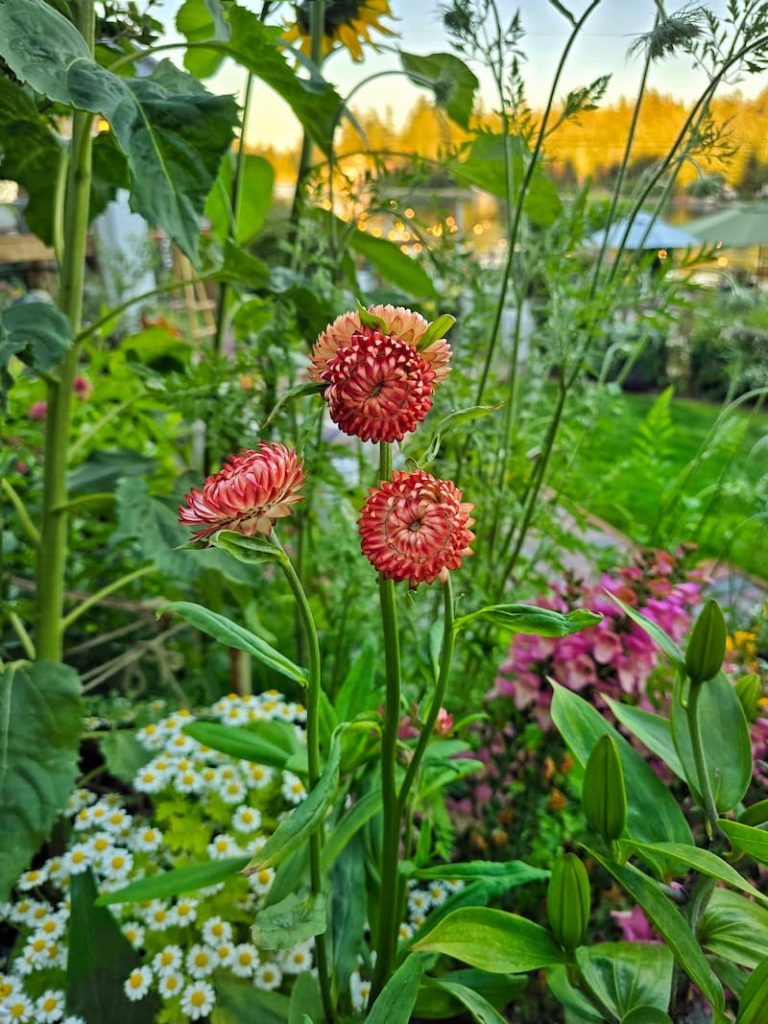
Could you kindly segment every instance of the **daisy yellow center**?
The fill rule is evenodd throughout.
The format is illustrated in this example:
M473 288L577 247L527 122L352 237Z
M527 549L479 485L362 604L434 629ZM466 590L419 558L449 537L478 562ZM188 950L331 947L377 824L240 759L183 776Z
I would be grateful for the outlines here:
M190 999L190 1003L195 1007L200 1007L204 1004L205 1000L205 994L197 989L191 994Z
M129 983L132 988L139 988L142 984L143 980L143 976L139 973L135 973L131 975Z
M49 997L43 1000L42 1008L45 1012L49 1012L57 1008L58 1002L56 998L52 997Z

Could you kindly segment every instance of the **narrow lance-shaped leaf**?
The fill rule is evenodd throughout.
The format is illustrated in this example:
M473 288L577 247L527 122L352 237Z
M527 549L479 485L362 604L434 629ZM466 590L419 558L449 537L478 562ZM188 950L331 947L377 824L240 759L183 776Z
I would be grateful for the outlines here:
M391 977L375 1001L366 1019L365 1024L408 1024L417 997L425 962L421 956L409 955Z
M290 752L263 738L249 728L228 726L219 723L198 721L184 727L183 732L204 745L227 754L232 757L281 769L285 767L287 760L292 756Z
M583 609L577 609L565 614L532 605L519 604L490 605L455 619L454 627L457 631L476 619L482 619L512 633L550 637L564 637L591 627L602 621L602 615Z
M628 605L615 595L606 590L606 595L623 610L626 615L637 625L656 643L658 647L666 653L676 667L680 668L684 666L685 660L681 650L668 634L659 626L632 607Z
M162 899L196 891L229 879L246 867L250 859L247 855L240 857L209 861L204 863L187 865L138 880L119 890L102 894L96 902L99 907L116 904L142 902L154 899Z

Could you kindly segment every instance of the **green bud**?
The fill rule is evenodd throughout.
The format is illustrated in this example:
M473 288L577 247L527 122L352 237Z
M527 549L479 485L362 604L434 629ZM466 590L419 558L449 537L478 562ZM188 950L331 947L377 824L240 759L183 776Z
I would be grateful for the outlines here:
M553 866L547 892L547 912L550 925L555 938L564 949L569 953L583 943L590 914L590 889L588 876L582 861L573 853L560 856Z
M686 653L686 670L693 684L697 685L713 678L720 670L725 656L726 640L726 625L719 604L713 599L708 599L697 619L689 641Z
M627 801L622 767L616 744L610 735L604 734L597 741L590 754L585 768L582 792L582 805L588 824L593 831L609 842L619 839L623 832L626 823Z
M740 678L735 685L735 689L741 703L748 722L753 722L757 716L759 708L759 701L762 695L762 685L758 673L751 673Z

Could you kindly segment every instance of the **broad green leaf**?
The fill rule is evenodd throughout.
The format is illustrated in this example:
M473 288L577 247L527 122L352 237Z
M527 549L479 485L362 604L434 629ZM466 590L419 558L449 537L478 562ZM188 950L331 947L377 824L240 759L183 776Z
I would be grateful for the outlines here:
M700 932L702 945L716 954L743 966L753 969L768 955L768 910L741 896L724 889L715 890L702 918Z
M124 782L128 783L132 782L139 770L151 760L153 756L137 739L134 731L122 729L112 729L104 735L100 742L101 751L106 763L108 771L114 776Z
M191 43L197 43L213 40L224 42L229 40L231 33L219 0L186 0L177 12L175 24L178 31ZM222 53L208 49L188 48L184 54L184 67L197 78L204 78L213 74L218 69L224 58Z
M676 907L660 890L655 882L630 864L620 865L591 850L589 854L605 868L643 910L653 925L660 933L679 964L716 1010L721 1013L724 1008L724 997L722 987L706 959L698 942L687 921Z
M410 878L421 879L507 879L511 887L533 881L546 880L551 872L530 865L521 861L494 862L490 861L473 861L461 863L451 863L423 868L416 868L409 862L405 862L400 865L401 872Z
M248 868L251 872L275 866L298 845L306 841L313 832L322 827L329 808L335 799L339 776L340 756L340 741L338 731L333 738L325 767L317 784L310 792L304 801L282 819L277 828L264 845L254 856Z
M475 93L479 86L479 81L475 75L459 57L449 53L437 53L426 55L417 55L400 51L400 59L404 70L414 84L421 87L427 87L433 91L437 106L443 108L450 117L464 129L469 130L469 121L472 113Z
M4 369L12 356L16 356L32 369L46 373L53 371L72 344L71 326L65 315L50 303L38 301L16 303L8 307L0 316L0 369Z
M77 674L70 667L47 661L31 664L19 662L6 664L0 675L0 902L7 900L11 888L44 841L49 837L58 814L64 807L74 787L78 770L78 751L82 725L81 689Z
M551 712L554 723L577 761L583 766L600 735L609 734L615 742L621 759L628 799L627 831L631 837L649 843L668 841L693 844L690 829L673 795L637 751L586 701L575 693L553 682L554 693Z
M471 907L456 910L440 921L421 939L413 945L414 950L449 955L474 967L497 973L521 973L563 962L563 952L548 931L525 918L497 910Z
M458 630L477 619L488 621L506 631L518 634L533 635L548 637L564 637L591 627L599 623L603 616L583 609L577 609L566 614L531 605L519 604L487 606L456 619L453 627Z
M329 886L331 894L331 946L337 982L340 991L348 991L350 975L356 969L363 944L367 918L366 867L366 853L364 841L360 834L356 834L333 863Z
M207 746L236 758L281 769L285 767L291 752L258 734L258 722L252 727L234 727L215 722L198 721L184 727L183 731L197 741Z
M507 1018L503 1017L484 997L472 989L463 985L448 981L438 981L437 987L443 989L465 1006L477 1024L507 1024Z
M409 955L391 977L378 996L366 1018L365 1024L408 1024L418 993L424 968L424 960L421 956Z
M408 294L413 296L433 298L437 295L431 279L422 266L409 256L402 252L399 245L384 238L377 238L356 228L350 237L350 245L353 250L363 257L389 282Z
M632 841L622 843L622 847L630 853L635 850L641 857L646 854L651 865L655 865L660 854L666 864L677 864L683 868L673 873L679 876L687 873L692 870L716 879L731 887L746 893L764 902L768 902L768 897L762 895L749 881L744 878L729 864L716 854L709 850L679 843L664 843L646 844Z
M153 460L139 452L122 447L114 449L97 449L90 454L87 459L67 474L67 486L69 492L78 494L97 493L112 490L123 478L138 477L150 474L155 470L155 464ZM179 526L176 519L174 525Z
M243 179L241 185L241 198L236 227L233 234L231 202L234 172L233 167L237 158L235 153L225 155L217 178L206 204L206 214L210 222L213 235L221 245L232 232L237 245L246 245L261 229L272 202L272 193L274 182L274 169L267 159L253 154L245 154L243 165Z
M624 602L615 595L606 590L606 594L614 603L618 605L631 620L643 630L670 659L677 668L684 668L685 660L683 654L678 646L661 627Z
M598 1013L591 1001L581 990L573 986L569 980L567 968L561 964L547 969L546 974L548 987L553 995L564 1008L566 1024L603 1024L605 1019L603 1015Z
M64 104L72 102L68 87L68 71L77 62L92 63L90 51L84 39L71 22L43 0L3 0L0 4L0 53L19 79L30 84L34 90Z
M768 958L762 960L753 972L739 998L739 1011L736 1024L768 1024Z
M96 905L103 906L117 904L143 902L154 899L162 899L183 894L187 894L229 879L246 868L250 859L248 855L239 857L214 860L199 864L190 864L138 880L117 891L104 893L97 898Z
M623 1017L621 1019L620 1024L673 1024L672 1020L664 1010L653 1006L638 1005Z
M629 705L606 697L606 701L617 720L653 753L657 755L681 781L685 781L685 774L674 744L670 723L668 719L633 705Z
M670 1001L674 961L672 953L662 945L646 943L611 942L579 947L576 951L576 960L585 985L597 997L601 1004L607 1007L621 1019L637 1006L649 1006L666 1011Z
M378 702L377 689L377 677L380 673L380 658L377 644L370 636L365 641L347 673L338 692L332 699L340 721L351 721L358 715L375 708Z
M251 984L239 984L229 981L216 981L217 1007L221 1007L226 1013L226 1024L288 1024L290 1003L289 997L278 992L260 989Z
M751 857L759 863L768 864L768 830L725 819L719 819L718 824L732 844L734 848Z
M707 770L715 804L719 812L728 811L741 801L749 786L752 776L752 752L748 726L741 703L734 688L723 674L702 683L698 698L697 711L703 748L706 754ZM697 796L698 786L687 712L676 695L671 704L671 725L676 748L690 787L701 807L701 798Z
M472 968L446 972L438 979L424 978L414 1009L414 1017L419 1020L424 1019L443 1021L459 1016L466 1016L466 1007L450 990L451 985L459 985L477 994L494 1008L503 1008L521 996L527 982L526 976L492 974Z
M364 825L380 811L382 804L381 790L377 788L371 790L358 799L342 816L330 831L323 846L322 857L323 871L328 870L350 841Z
M291 893L280 902L272 904L258 912L251 930L253 942L259 947L274 950L288 949L326 931L327 921L325 898L324 894L314 895L307 890L299 894Z
M97 891L91 871L73 875L70 883L72 906L70 918L66 986L67 1010L89 1021L118 1021L122 1024L144 1024L155 1017L160 1005L154 994L150 992L142 1001L130 1001L124 993L124 984L132 970L140 966L140 957L121 932L119 924L108 910L94 904Z
M175 613L203 632L209 635L227 647L238 649L246 652L276 672L305 686L307 681L305 672L277 650L250 631L229 619L202 606L191 602L177 601L164 606L160 611Z
M250 253L230 240L226 240L223 247L223 263L207 273L206 277L213 281L223 281L240 285L252 291L268 291L271 283L270 269L264 261Z
M319 1024L325 1019L322 1004L318 980L313 973L306 971L297 977L293 984L290 999L288 1024L313 1024L316 1020Z

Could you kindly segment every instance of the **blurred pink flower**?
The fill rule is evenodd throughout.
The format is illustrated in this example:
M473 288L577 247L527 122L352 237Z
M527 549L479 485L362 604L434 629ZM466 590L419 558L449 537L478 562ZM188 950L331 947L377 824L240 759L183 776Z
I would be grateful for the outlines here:
M453 728L454 724L454 716L448 713L442 706L439 710L434 730L436 734L444 736L449 734Z
M91 383L85 378L81 376L77 376L74 378L73 387L74 393L81 399L85 399L89 397L93 389Z
M39 401L30 406L28 410L28 415L30 419L40 421L45 420L47 415L47 401Z
M640 942L659 943L650 923L643 910L638 906L631 910L623 911L611 911L610 914L617 923L622 932L623 939L628 942Z

